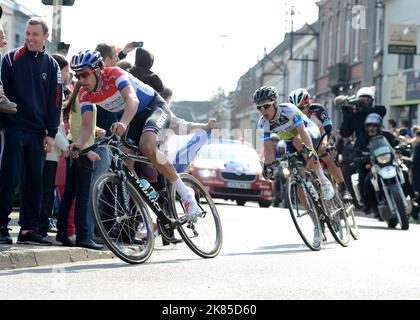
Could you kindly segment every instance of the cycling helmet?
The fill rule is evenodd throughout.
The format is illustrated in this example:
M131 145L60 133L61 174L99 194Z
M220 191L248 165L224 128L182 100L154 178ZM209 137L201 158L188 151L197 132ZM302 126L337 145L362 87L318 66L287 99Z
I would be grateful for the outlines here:
M306 106L310 101L310 95L307 90L303 88L299 88L291 92L289 96L289 102L300 108Z
M269 100L276 101L278 100L278 95L277 91L275 87L265 87L265 86L256 90L253 96L254 103L269 99Z
M278 135L274 133L273 132L270 136L270 140L273 141L280 141L280 139Z
M286 149L286 142L284 140L280 140L277 145L278 150L279 149L281 148Z
M84 69L91 69L93 70L98 69L102 69L104 65L103 59L101 55L98 51L91 52L90 50L86 50L78 53L79 54L74 55L71 61L70 66L73 71L76 71Z
M375 92L374 87L364 87L357 91L357 97L358 99L362 97L363 96L367 96L371 98L373 100L375 100Z
M380 128L382 128L383 119L382 118L379 114L375 113L372 113L368 115L365 121L365 127L366 129L369 124L374 124L378 126Z

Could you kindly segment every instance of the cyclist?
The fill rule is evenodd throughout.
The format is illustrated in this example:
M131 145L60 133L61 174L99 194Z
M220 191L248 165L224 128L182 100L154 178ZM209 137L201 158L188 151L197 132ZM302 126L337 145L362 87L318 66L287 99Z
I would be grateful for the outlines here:
M253 98L258 110L261 112L262 116L258 124L258 128L264 130L264 153L265 157L264 164L264 175L270 179L272 176L272 169L270 165L275 159L274 151L271 144L270 137L272 133L278 134L278 136L286 142L288 152L302 151L302 143L312 150L309 156L308 167L314 170L321 183L322 190L326 199L331 200L334 195L334 190L331 183L325 175L317 161L317 154L313 146L318 145L320 137L320 132L317 126L295 106L289 103L277 104L278 96L277 90L273 87L260 87L254 94Z
M287 103L277 104L278 98L277 90L273 87L261 87L255 91L253 98L255 105L262 115L257 127L264 130L264 169L263 173L265 177L271 179L273 176L273 170L270 164L274 161L275 156L271 144L270 137L271 133L275 133L286 142L287 148L287 152L293 153L297 150L302 152L302 142L311 150L306 160L309 168L314 170L321 184L321 188L324 195L327 200L331 200L334 196L334 190L330 181L328 180L319 164L317 154L313 146L318 145L321 135L318 127L293 104ZM321 241L318 228L314 227L314 243L317 244Z
M329 117L328 113L322 105L312 101L309 92L302 87L291 92L289 96L289 102L295 105L319 127L321 134L321 140L317 150L317 152L320 157L335 181L338 183L339 190L344 201L348 202L352 202L352 197L346 187L344 177L340 167L338 167L336 163L329 153L325 152L332 132L332 122Z
M71 67L81 85L80 94L80 101L82 117L79 139L69 146L70 150L79 149L84 146L92 130L91 126L93 113L93 104L98 105L107 111L114 113L123 112L121 119L112 126L112 133L121 136L127 132L127 137L138 144L142 153L149 159L159 172L167 178L176 188L181 197L184 206L187 212L185 216L178 221L178 224L195 219L199 210L192 188L185 186L174 167L164 154L158 150L158 141L163 129L168 128L170 121L170 112L166 103L155 90L118 67L112 67L104 68L104 62L99 52L86 50L78 53L71 59ZM77 158L77 153L72 152L72 156Z

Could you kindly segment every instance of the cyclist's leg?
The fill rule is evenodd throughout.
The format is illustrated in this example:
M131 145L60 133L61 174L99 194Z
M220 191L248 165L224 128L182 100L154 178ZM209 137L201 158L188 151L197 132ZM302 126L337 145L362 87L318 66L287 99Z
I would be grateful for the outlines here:
M325 175L318 161L312 159L307 162L308 167L314 170L321 184L322 189L325 196L327 200L331 200L334 196L334 190L331 183ZM305 129L310 137L311 137L314 148L318 147L320 143L320 138L321 138L319 130L317 127L310 127ZM302 144L300 137L296 137L294 143L295 146L301 146Z
M326 150L328 143L328 138L325 134L321 140L317 152L320 158L327 168L328 171L331 175L334 180L338 185L339 190L342 196L345 201L351 201L352 199L351 195L347 189L342 171L340 167L336 163L330 154L326 152Z
M304 205L305 209L309 209L307 206L307 202L305 198L304 192L301 188L301 187L297 185L297 192L300 202ZM301 150L298 150L295 148L294 141L288 141L286 142L287 148L288 149L286 149L288 153L293 153L297 151L301 151L302 150L301 143L297 145L299 146ZM299 173L302 178L305 179L305 174L303 170ZM305 160L302 156L300 160L301 161L305 164Z
M173 165L166 156L165 154L158 149L158 143L163 132L163 130L169 127L171 115L165 103L160 103L159 99L157 99L144 115L136 117L130 125L130 129L128 136L135 141L139 141L139 146L141 151L162 175L166 177L176 188L181 197L184 204L187 210L187 219L194 219L199 210L199 208L195 199L193 190L184 184L176 171Z

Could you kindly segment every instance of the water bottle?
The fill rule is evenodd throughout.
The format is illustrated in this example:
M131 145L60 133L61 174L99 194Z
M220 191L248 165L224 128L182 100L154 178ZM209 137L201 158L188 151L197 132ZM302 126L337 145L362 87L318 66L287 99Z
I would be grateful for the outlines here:
M159 195L147 180L143 179L142 178L139 182L142 189L148 196L151 201L155 201L158 199Z
M307 181L306 184L306 185L310 192L313 198L317 201L318 201L319 197L319 196L315 187L314 186L311 181Z

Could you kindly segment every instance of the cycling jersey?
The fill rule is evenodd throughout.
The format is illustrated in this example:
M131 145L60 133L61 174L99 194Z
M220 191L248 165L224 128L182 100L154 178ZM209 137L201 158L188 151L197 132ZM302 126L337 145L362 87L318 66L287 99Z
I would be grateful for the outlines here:
M322 136L330 134L332 130L332 122L329 117L328 113L322 105L314 103L309 106L310 114L309 119L317 125L320 130Z
M303 124L306 130L313 139L320 139L320 132L317 125L313 122L294 105L289 103L284 103L277 106L276 118L273 120L267 120L262 116L258 124L258 128L264 130L263 140L266 142L270 140L270 135L273 133L277 134L279 138L289 142L293 140L298 134L298 127Z
M126 87L130 85L133 87L139 101L137 112L138 114L144 111L155 98L155 93L154 89L132 76L132 75L117 67L112 67L101 70L100 91L88 92L82 87L80 90L80 102L82 114L87 111L93 111L93 104L95 104L110 112L115 113L122 112L125 108L126 104L120 92Z

